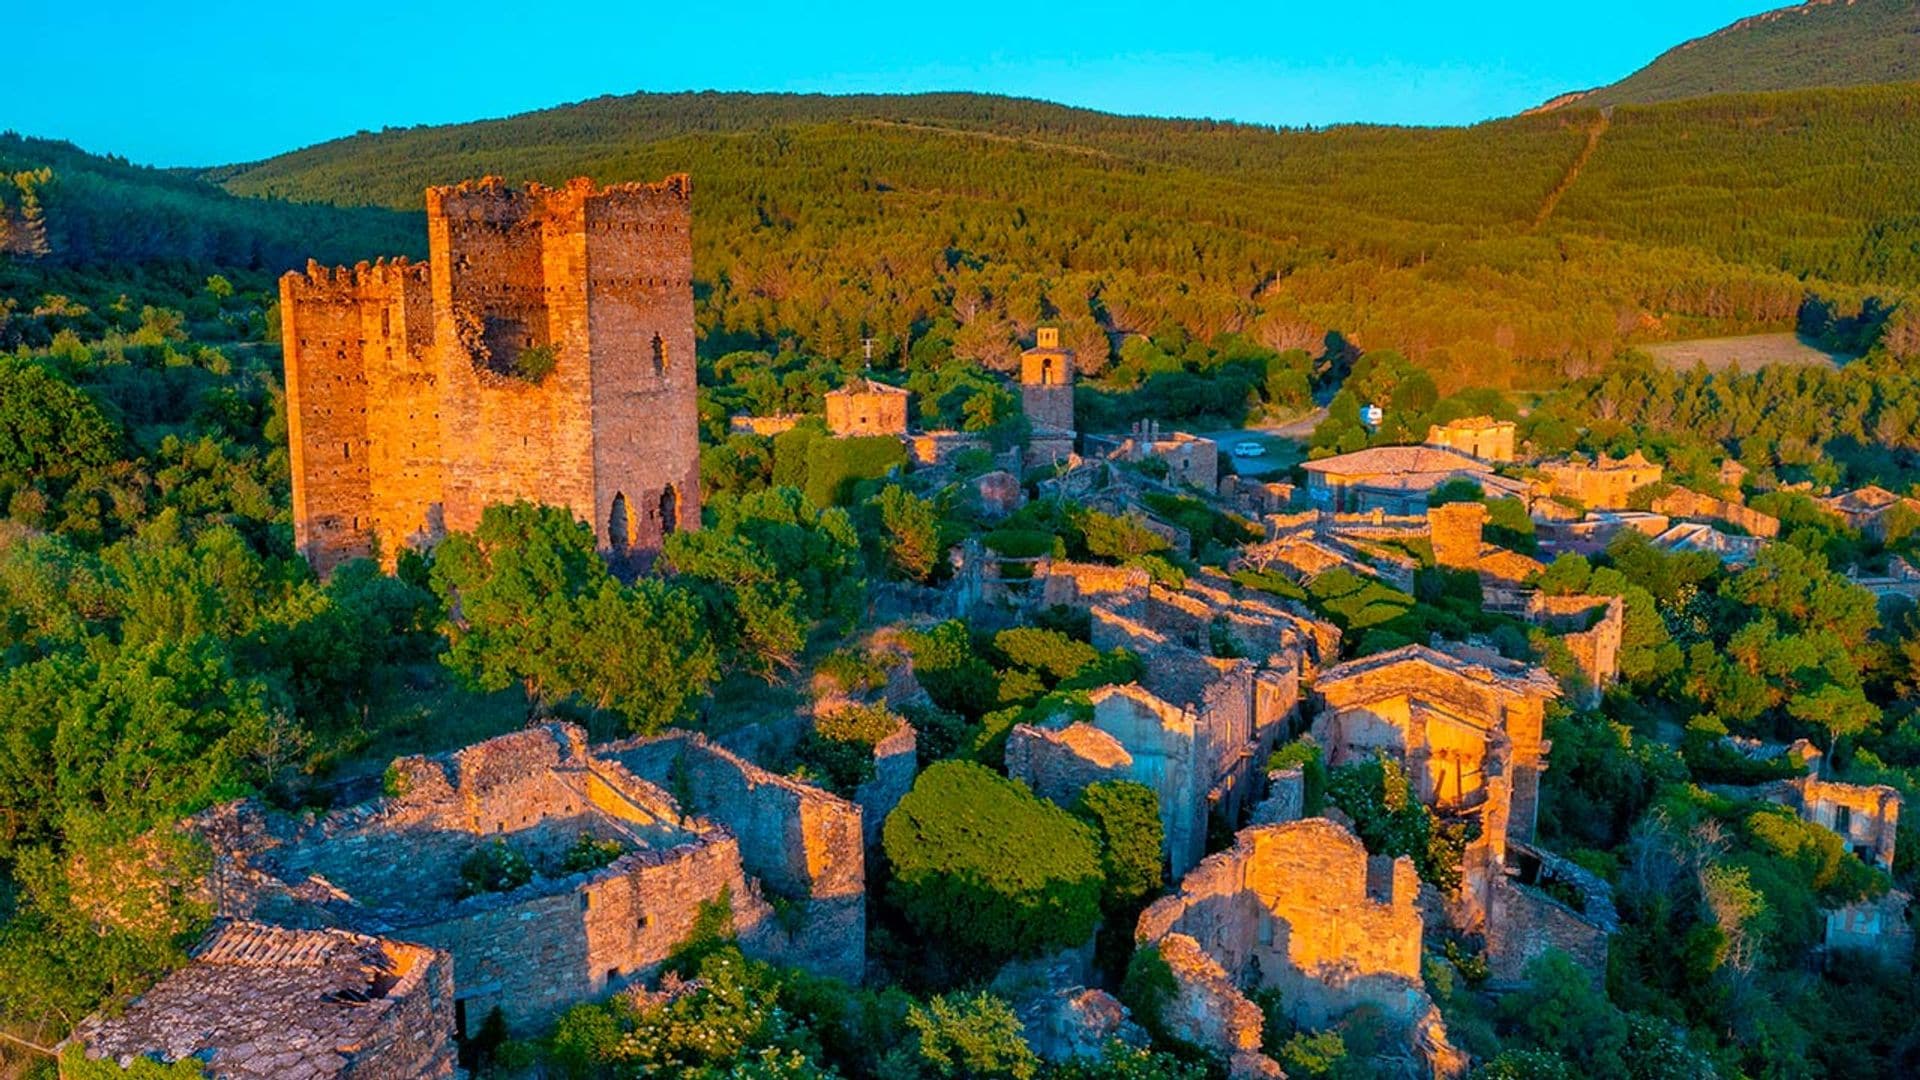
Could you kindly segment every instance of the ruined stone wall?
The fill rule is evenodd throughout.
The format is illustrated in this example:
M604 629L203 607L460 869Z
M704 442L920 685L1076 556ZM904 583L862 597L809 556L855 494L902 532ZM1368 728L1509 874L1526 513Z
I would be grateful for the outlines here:
M1134 759L1116 737L1089 723L1075 723L1058 730L1017 723L1009 733L1005 751L1007 775L1025 783L1036 795L1065 807L1072 804L1080 792L1092 783L1129 778Z
M645 561L671 529L698 525L689 188L685 176L656 184L511 188L494 178L427 191L430 262L286 275L281 287L297 541L321 571L377 546L389 564L403 546L431 544L447 529L471 529L486 505L523 499L563 506L593 525L603 547L620 559ZM536 379L515 366L535 349L551 351L552 369Z
M1536 593L1529 598L1528 620L1557 632L1562 643L1567 648L1584 683L1580 697L1584 702L1597 703L1600 694L1618 680L1624 629L1624 602L1620 597L1570 596L1552 596Z
M667 849L634 851L604 869L546 890L533 888L471 899L451 910L447 917L409 928L407 935L449 951L454 957L454 980L470 1030L493 1007L500 1006L512 1032L537 1033L570 1006L657 971L675 947L692 936L704 904L727 897L736 930L746 947L774 933L772 910L746 880L738 842L724 830L716 830Z
M1518 866L1516 875L1501 874L1494 880L1485 927L1486 953L1493 979L1505 985L1524 984L1527 965L1548 950L1561 950L1598 981L1606 977L1609 936L1618 929L1618 917L1606 882L1567 860L1536 849L1516 846L1513 855ZM1567 894L1581 897L1577 908L1536 887L1548 881L1556 882Z
M907 437L907 446L910 458L917 467L940 467L948 465L956 455L964 451L977 449L984 450L989 449L989 444L984 438L970 433L950 431L915 433Z
M1428 514L1431 542L1436 564L1442 567L1457 569L1474 569L1478 564L1483 546L1483 531L1487 516L1486 506L1477 502L1463 502L1431 507Z
M1735 526L1752 536L1772 539L1779 534L1781 523L1777 518L1737 503L1705 495L1686 488L1675 488L1652 502L1651 511L1674 518L1710 520Z
M911 789L917 776L917 733L903 718L893 732L873 747L874 777L858 787L854 800L860 811L865 845L870 849L878 846L886 817Z
M1809 776L1791 782L1800 797L1800 813L1805 819L1840 834L1852 848L1863 853L1868 861L1890 871L1894 863L1898 825L1903 799L1897 790L1887 785L1862 785L1825 781Z
M786 959L821 973L857 979L864 968L864 832L860 807L828 792L767 771L696 735L679 734L612 744L594 750L598 758L617 761L637 775L672 792L678 800L734 833L746 869L776 894L806 904L803 926L784 947ZM769 941L767 949L783 948Z
M1191 938L1237 985L1278 987L1291 1018L1306 1026L1320 1026L1359 1004L1372 1004L1404 1023L1425 1012L1420 979L1421 920L1416 908L1417 878L1410 859L1384 860L1373 868L1359 839L1324 817L1285 823L1242 829L1233 848L1208 857L1181 881L1180 892L1157 901L1140 916L1135 939L1146 945L1180 934Z
M1046 560L1036 566L1035 575L1042 583L1042 603L1047 606L1089 607L1097 603L1106 605L1121 615L1133 615L1146 598L1152 580L1147 571L1138 567L1117 567L1100 564L1075 563L1058 560Z
M1158 799L1163 828L1163 845L1173 874L1176 878L1198 862L1204 852L1210 777L1203 777L1200 763L1205 751L1193 712L1162 700L1137 685L1102 688L1093 692L1093 726L1112 737L1128 754L1125 777L1154 789Z

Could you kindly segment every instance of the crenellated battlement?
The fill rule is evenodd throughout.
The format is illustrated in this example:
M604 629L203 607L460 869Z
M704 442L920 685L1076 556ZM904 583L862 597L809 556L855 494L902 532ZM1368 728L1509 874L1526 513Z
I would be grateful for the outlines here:
M424 287L430 283L430 268L428 263L415 263L402 256L390 261L384 258L372 262L362 261L352 266L327 266L310 259L305 271L289 271L281 278L294 298L300 300L352 299L370 293L390 290L410 284Z
M535 182L516 187L494 175L453 185L427 188L426 205L429 216L462 221L508 225L548 218L564 218L579 214L588 204L643 211L668 210L685 213L691 201L691 180L686 174L675 174L657 182L629 182L600 185L588 178L577 178L555 188Z

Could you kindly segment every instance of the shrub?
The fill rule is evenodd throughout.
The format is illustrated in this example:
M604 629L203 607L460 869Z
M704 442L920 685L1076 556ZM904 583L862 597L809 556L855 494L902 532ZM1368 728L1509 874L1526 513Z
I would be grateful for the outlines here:
M813 728L802 741L798 753L801 762L817 771L831 790L848 797L875 776L874 747L898 728L901 719L881 704L850 705L816 719Z
M1023 1025L1008 1002L987 993L941 995L930 1000L926 1006L910 1005L905 1023L916 1033L919 1057L934 1077L976 1080L1031 1080L1039 1074L1040 1060L1022 1036Z
M1102 898L1102 909L1111 915L1126 913L1158 889L1162 882L1162 849L1163 831L1157 794L1150 788L1132 781L1100 781L1084 788L1071 810L1091 827L1099 843L1100 863L1105 882Z
M1074 640L1057 631L1027 627L1020 627L1001 631L994 638L994 647L1015 667L1034 669L1057 682L1071 677L1100 658L1099 652L1087 643Z
M562 871L568 875L596 870L609 865L623 855L626 847L616 840L603 840L583 832L563 855L561 862Z
M496 839L475 849L461 862L460 873L462 886L461 895L468 896L491 892L508 892L528 883L533 878L533 870L527 859L504 841Z
M963 967L983 972L1016 957L1036 955L1087 941L1098 919L1102 877L1091 831L1065 811L1035 797L1024 787L971 762L939 762L928 768L885 821L882 843L894 875L888 898L925 940Z
M824 508L847 503L851 500L856 481L881 478L906 462L905 449L899 439L889 436L859 436L843 438L819 438L808 444L805 493L814 506Z
M515 377L529 382L538 383L553 371L557 365L558 353L555 347L548 345L527 347L515 354L509 362L509 373Z
M1304 817L1318 816L1324 807L1328 774L1323 753L1318 745L1308 736L1302 736L1274 750L1266 766L1269 772L1296 767L1302 768L1304 789L1302 811Z

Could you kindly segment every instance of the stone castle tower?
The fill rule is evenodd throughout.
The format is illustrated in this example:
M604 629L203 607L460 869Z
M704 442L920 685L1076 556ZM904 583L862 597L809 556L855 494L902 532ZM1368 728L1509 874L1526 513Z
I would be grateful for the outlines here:
M656 184L596 185L579 178L560 188L511 188L495 177L426 191L429 263L392 262L329 270L315 264L281 279L296 546L322 574L345 559L377 553L391 567L401 548L430 546L448 531L472 528L488 504L522 499L567 507L592 527L615 566L644 566L669 532L699 525L698 455L689 179L679 174Z
M1036 333L1036 346L1022 352L1020 381L1023 408L1030 427L1027 455L1029 464L1048 464L1066 457L1073 452L1075 437L1073 386L1075 354L1072 349L1061 347L1059 329L1041 326Z

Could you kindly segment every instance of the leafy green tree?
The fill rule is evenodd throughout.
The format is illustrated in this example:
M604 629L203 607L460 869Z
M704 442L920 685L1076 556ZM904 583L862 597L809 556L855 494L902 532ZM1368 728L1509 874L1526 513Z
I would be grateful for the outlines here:
M930 766L887 818L883 830L883 846L894 876L887 897L928 944L967 970L985 972L1013 958L1080 944L1090 937L1097 921L1103 879L1092 832L1066 812L1033 796L1026 788L974 763L947 761Z
M542 715L557 701L574 696L624 717L637 730L652 731L673 719L710 686L718 671L715 651L693 599L671 586L649 580L628 588L614 579L597 552L592 531L562 509L518 503L488 506L474 532L450 534L439 546L432 568L432 584L449 614L444 627L450 646L443 658L448 667L475 688L497 691L518 682L526 692L530 715Z
M1132 913L1145 900L1158 890L1163 880L1162 829L1158 797L1152 789L1132 781L1102 781L1086 786L1077 798L1071 811L1091 827L1097 840L1104 882L1100 905L1110 918Z
M1032 1080L1039 1075L1041 1061L1022 1036L1023 1026L1007 1002L988 993L942 995L909 1007L905 1022L916 1036L918 1056L931 1075L941 1078L978 1078L982 1080Z
M932 575L940 554L940 529L939 516L932 502L916 495L902 485L887 485L875 499L886 534L886 551L889 562L895 571L914 581L927 581Z

